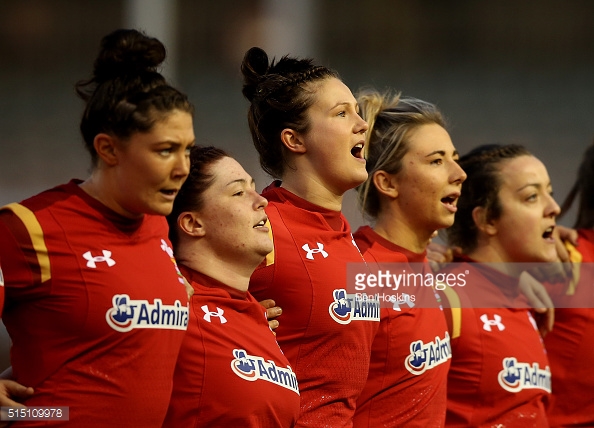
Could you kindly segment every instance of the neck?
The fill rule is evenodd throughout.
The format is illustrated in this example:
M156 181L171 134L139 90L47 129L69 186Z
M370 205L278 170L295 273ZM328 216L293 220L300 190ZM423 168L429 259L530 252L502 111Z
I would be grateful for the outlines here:
M121 206L114 197L113 189L118 189L117 184L111 181L109 175L104 172L99 166L93 172L89 178L79 185L80 188L92 197L100 202L107 207L124 217L134 219L138 219L142 218L144 214L131 213Z
M402 220L403 216L390 212L390 210L383 210L379 216L373 229L377 233L384 238L397 245L405 249L417 254L423 253L426 249L431 240L434 231L423 231L416 229L406 222Z
M477 262L489 264L489 266L506 274L513 277L517 277L521 274L522 270L516 263L511 262L497 246L489 244L484 245L480 245L468 254L468 256Z
M176 252L176 258L177 262L214 279L232 288L242 291L247 291L249 286L250 277L258 264L242 265L240 263L232 264L229 261L223 260L207 252L199 251L198 249L192 250L188 250Z
M304 174L291 170L284 174L282 181L282 187L294 194L311 203L333 211L341 211L344 192L336 191L327 188L324 184L319 181L319 178L314 175Z

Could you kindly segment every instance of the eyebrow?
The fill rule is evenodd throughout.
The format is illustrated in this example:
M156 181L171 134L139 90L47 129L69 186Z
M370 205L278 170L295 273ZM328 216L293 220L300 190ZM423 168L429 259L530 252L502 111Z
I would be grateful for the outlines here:
M517 189L518 192L528 187L535 187L540 190L542 187L543 189L543 185L539 183L529 183ZM548 189L548 188L552 188L552 186L551 181L544 186L544 187Z
M228 182L226 186L230 186L236 183L247 184L248 181L247 180L242 178L243 179L238 179ZM251 178L251 177L249 185L255 184L255 182L254 178Z
M335 105L330 108L330 110L332 110L340 106L349 106L354 105L350 102L346 101L342 101L335 104ZM359 108L359 104L357 103L354 104L356 110L357 109Z
M445 157L446 153L444 150L437 150L435 151L430 153L425 156L428 157L438 154ZM452 156L459 156L459 154L457 150L454 150L452 154Z

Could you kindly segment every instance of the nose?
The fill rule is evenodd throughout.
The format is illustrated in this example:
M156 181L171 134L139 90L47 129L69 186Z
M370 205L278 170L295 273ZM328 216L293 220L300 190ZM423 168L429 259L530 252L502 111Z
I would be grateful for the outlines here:
M176 156L176 159L173 171L173 175L177 178L185 178L189 175L190 167L190 158L188 154L183 152Z
M465 172L461 167L457 161L453 161L452 172L451 177L452 175L453 180L451 180L455 183L457 182L461 184L462 183L466 180L467 176Z
M357 114L358 120L355 129L356 133L364 133L368 131L369 127L368 123L358 114L358 116Z
M268 205L268 201L265 197L261 196L258 192L254 190L254 207L256 210L263 209Z
M559 215L561 211L559 206L551 194L548 194L548 202L546 207L545 216L547 217L551 217L555 218Z

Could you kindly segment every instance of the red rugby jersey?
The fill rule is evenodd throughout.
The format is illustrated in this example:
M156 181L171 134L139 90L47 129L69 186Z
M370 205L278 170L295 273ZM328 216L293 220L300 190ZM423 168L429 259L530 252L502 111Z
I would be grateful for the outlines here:
M80 189L78 180L52 189L17 204L11 204L0 210L0 256L4 273L6 298L3 319L12 340L11 357L15 381L35 388L35 394L23 402L28 406L69 406L70 422L51 422L52 426L102 427L116 425L131 427L160 427L165 417L171 392L173 371L188 321L187 296L183 282L172 257L165 217L146 215L140 220L127 219L112 211ZM22 422L19 426L35 426L37 422Z
M247 292L240 291L181 265L182 272L194 288L190 306L190 321L175 370L173 392L164 427L271 427L292 427L297 419L300 401L296 377L269 327L264 308Z
M433 288L422 286L411 288L402 286L391 294L412 293L419 307L399 305L400 310L382 307L380 326L373 343L368 381L358 400L354 421L354 427L442 427L445 421L446 407L446 383L451 354L449 335L443 309L439 309ZM425 253L416 254L394 244L379 235L368 226L363 226L353 235L367 262L406 264L410 263L421 264L426 262ZM415 356L420 354L424 363L415 363ZM426 307L432 299L434 307Z
M324 427L351 427L356 401L367 379L372 340L378 328L380 316L379 303L358 301L346 290L348 262L362 263L362 257L354 242L349 225L340 212L331 211L312 204L273 184L262 193L269 201L266 211L270 221L274 250L267 258L265 265L254 272L250 285L250 291L259 301L271 297L283 310L276 333L278 342L296 372L301 396L301 411L297 426Z
M548 354L553 378L552 399L548 414L551 427L594 426L594 371L592 367L594 360L594 230L578 230L579 236L577 249L582 257L579 268L580 277L575 289L562 288L564 294L552 294L559 292L559 287L551 287L550 291L555 302L555 321L553 330L546 335L544 339Z
M548 360L540 334L517 285L517 279L510 277L483 264L470 263L470 258L460 259L451 272L464 274L466 279L465 288L455 287L448 289L447 297L451 303L455 294L462 309L446 308L445 313L450 325L452 349L452 357L448 378L448 394L446 426L498 427L503 425L507 428L548 427L546 408L551 390L551 373ZM493 303L492 307L476 307L476 301Z

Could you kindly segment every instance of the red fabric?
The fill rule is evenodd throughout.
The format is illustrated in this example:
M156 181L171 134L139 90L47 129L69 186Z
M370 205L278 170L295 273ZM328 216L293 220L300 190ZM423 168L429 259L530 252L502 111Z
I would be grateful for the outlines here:
M582 254L582 266L580 270L580 279L573 295L567 296L553 296L556 303L554 328L544 337L545 345L548 351L553 377L553 396L549 413L549 420L551 427L594 426L594 371L592 367L594 360L594 309L592 305L594 294L594 267L594 230L579 230L577 250ZM580 303L587 307L581 308Z
M269 187L263 194L269 201L266 211L271 224L274 243L274 255L266 267L256 270L251 280L250 291L258 300L272 298L283 310L276 338L297 375L301 396L301 411L297 426L351 427L356 400L364 385L367 375L372 340L379 325L379 305L367 308L371 319L362 319L354 306L342 319L339 315L344 313L338 306L337 298L345 296L347 262L362 262L362 257L354 243L348 223L341 214L315 206L278 187Z
M517 287L517 280L477 263L458 263L452 271L456 273L464 273L467 282L464 288L454 287L461 301L461 332L459 338L452 338L452 358L448 378L448 403L446 426L462 426L485 427L503 426L507 428L548 427L546 416L546 406L549 399L551 385L549 364L542 340L530 313L524 303L515 305L514 298L522 299ZM475 293L480 301L502 302L501 307L477 308L473 299ZM509 374L519 375L519 380L511 376L505 376Z
M300 402L296 377L279 347L266 319L265 310L248 292L241 292L181 265L182 271L194 289L190 307L190 321L175 371L172 398L164 427L292 427L298 416ZM241 365L237 355L242 355L254 365L253 369L244 368L243 372L233 368Z
M443 310L439 308L432 287L421 287L406 291L415 295L417 303L423 301L422 308L402 306L400 311L390 308L382 308L382 315L379 330L373 342L369 375L366 385L357 402L357 408L354 420L354 427L440 427L444 425L446 408L446 384L451 352L448 332ZM415 254L390 242L379 235L367 226L363 226L354 235L357 243L368 263L422 263L426 261L425 254ZM407 367L407 362L414 354L411 349L415 344L427 349L425 371L413 370L414 374ZM438 359L431 360L432 351L440 348ZM432 299L435 307L427 307L426 302ZM398 292L404 292L403 286Z
M35 394L24 402L27 406L69 406L70 422L52 422L52 426L73 426L100 427L116 425L131 427L160 427L165 416L170 397L173 371L187 323L187 295L175 264L167 237L167 226L164 217L145 215L142 220L134 221L120 217L81 190L75 180L21 202L35 216L24 221L8 209L0 210L0 256L5 279L6 302L2 317L12 340L11 357L15 381L35 388ZM130 319L118 311L118 307L135 316ZM19 426L35 426L34 422L23 423Z

